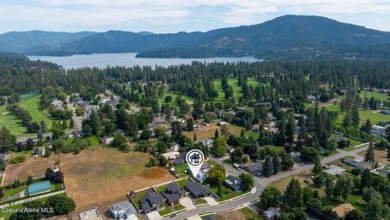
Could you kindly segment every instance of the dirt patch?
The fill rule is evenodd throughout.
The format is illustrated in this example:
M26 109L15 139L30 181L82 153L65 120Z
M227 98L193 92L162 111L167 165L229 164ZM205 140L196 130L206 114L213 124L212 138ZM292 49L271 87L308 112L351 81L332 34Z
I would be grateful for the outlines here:
M28 155L26 155L26 161L20 164L8 164L6 170L4 182L4 185L8 185L13 183L14 180L27 181L28 176L33 176L31 177L37 178L44 177L45 175L46 169L50 167L54 167L55 161L54 157L46 158L38 158Z
M138 152L122 153L110 148L99 148L94 151L84 151L77 155L64 155L61 158L61 167L65 176L65 183L67 190L69 196L75 199L78 208L82 208L86 206L103 204L107 202L115 201L119 199L125 199L128 192L171 180L176 179L166 169L157 167L151 168L146 168L145 165L152 155Z
M215 123L212 123L207 127L203 125L198 125L201 126L193 131L183 131L183 134L192 139L193 139L194 133L196 133L198 141L199 140L201 140L209 138L214 138L215 134L215 130L218 129L219 133L219 135L221 135L221 131L219 130L222 128ZM230 124L228 125L229 131L230 133L235 135L240 134L240 133L243 128L235 125Z
M374 150L375 154L375 157L376 161L377 161L382 164L389 164L388 158L387 157L387 153L386 151L378 150ZM359 156L365 157L366 151L362 151L364 152L359 152L358 155L361 155Z
M311 174L309 171L305 171L298 174L288 177L284 178L272 183L273 186L277 187L280 191L284 192L287 187L287 186L292 179L294 178L298 180L302 188L305 187L306 187L310 188L314 190L318 190L320 195L324 195L324 189L322 188L320 189L316 187L311 179Z
M48 167L53 167L56 161L60 163L60 167L64 174L64 178L67 194L74 199L77 205L77 210L81 210L89 207L100 206L104 205L107 208L111 202L122 201L126 199L126 194L131 191L148 187L175 179L175 177L169 173L167 169L158 167L150 168L146 168L145 165L152 155L138 152L123 153L111 148L100 147L93 151L89 150L85 150L78 154L64 154L48 157L50 158L29 158L23 164L7 166L6 182L11 182L15 179L26 180L28 175L35 177L42 177Z
M223 218L221 219L232 220L245 220L245 219L244 215L239 211L237 210L235 211L219 213L217 214Z

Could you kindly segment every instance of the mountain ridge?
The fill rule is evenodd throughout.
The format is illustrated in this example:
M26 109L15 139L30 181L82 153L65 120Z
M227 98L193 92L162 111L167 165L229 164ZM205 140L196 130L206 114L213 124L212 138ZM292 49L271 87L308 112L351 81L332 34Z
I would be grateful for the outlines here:
M54 32L58 39L56 41L46 33L46 38L42 37L40 41L27 48L21 48L31 37L27 38L26 42L17 42L19 47L12 48L12 40L9 48L14 50L4 50L4 36L0 34L0 50L15 52L30 55L65 55L78 54L138 52L137 57L172 57L190 58L231 56L229 57L252 56L263 59L335 59L339 58L362 59L390 59L388 49L390 45L390 32L379 31L352 24L344 23L328 18L319 16L285 15L259 24L224 28L212 30L205 32L182 32L166 34L160 34L148 32L133 32L113 30L101 33L91 32L66 33ZM43 41L47 38L49 42ZM23 39L19 36L19 41Z

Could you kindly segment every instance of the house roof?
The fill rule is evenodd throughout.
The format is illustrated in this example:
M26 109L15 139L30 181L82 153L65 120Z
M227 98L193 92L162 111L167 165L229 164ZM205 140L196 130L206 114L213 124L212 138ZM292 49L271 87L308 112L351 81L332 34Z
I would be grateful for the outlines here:
M142 208L147 210L152 209L154 204L161 204L163 201L163 199L162 195L158 194L154 192L149 192L142 197L140 201Z
M329 164L328 169L327 168L324 172L331 175L337 175L342 173L345 172L345 169L342 168L338 166L334 165L330 165Z
M228 175L225 180L224 182L230 187L236 189L240 188L241 184L240 179L238 177L230 175Z
M79 213L80 220L103 220L103 218L101 217L97 208L92 208L94 209L88 210L84 212Z
M277 217L278 217L282 214L276 209L277 208L272 207L268 208L266 211L265 210L263 214L269 218L272 218L276 216Z
M247 166L246 167L247 170L252 173L253 172L257 172L262 170L262 164L260 162L256 162L252 164Z
M209 190L205 187L196 182L190 182L185 185L185 187L187 190L195 196L197 197L205 193L209 193Z
M354 207L349 203L344 203L346 204L342 204L332 209L332 211L336 212L336 213L339 217L343 217L348 213L353 210L354 210Z
M184 192L184 188L183 190L177 183L170 183L168 185L163 193L164 196L170 204L178 200L182 197L182 193Z
M129 216L135 214L137 212L134 206L128 201L124 201L111 205L110 208L111 212L115 212L119 214L121 216Z
M370 168L370 167L369 163L365 162L358 161L348 158L347 158L343 160L344 163L350 166L357 168L366 169Z

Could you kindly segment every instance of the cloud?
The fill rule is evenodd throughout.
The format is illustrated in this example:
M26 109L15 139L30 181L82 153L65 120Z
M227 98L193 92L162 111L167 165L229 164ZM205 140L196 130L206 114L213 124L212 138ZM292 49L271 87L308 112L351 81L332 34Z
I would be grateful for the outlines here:
M346 22L357 22L363 25L379 28L377 20L381 20L381 28L390 29L389 19L390 0L356 0L352 1L328 0L245 0L241 1L233 0L196 0L192 1L184 0L63 0L28 0L24 1L4 0L0 9L0 18L2 22L1 31L38 29L61 30L97 30L101 31L109 29L138 30L148 30L161 32L168 31L193 30L202 26L201 22L205 24L202 30L206 30L212 28L259 23L284 14L309 14L326 16L340 19ZM363 16L366 19L358 19Z

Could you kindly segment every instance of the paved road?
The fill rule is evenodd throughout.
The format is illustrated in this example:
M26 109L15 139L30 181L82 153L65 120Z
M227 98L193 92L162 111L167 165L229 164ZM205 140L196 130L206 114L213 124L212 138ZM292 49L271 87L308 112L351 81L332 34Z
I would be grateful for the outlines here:
M255 177L255 186L257 189L255 193L243 198L227 203L222 204L215 206L202 207L180 213L172 219L183 219L188 218L192 216L197 215L208 212L213 212L215 213L235 209L249 205L252 202L259 199L260 194L267 185L275 181L291 176L313 168L315 166L312 164L306 164L296 168L294 170L280 173L277 175L266 178L260 177ZM338 153L322 159L322 164L326 164L333 161L349 156L354 156L355 158L358 152L364 151L368 149L368 143L367 146L363 147L350 151L338 150ZM230 166L225 164L227 172L235 175L239 175L239 174L244 171L240 171ZM211 158L218 163L223 164L221 160L217 158Z
M70 109L73 113L73 117L72 118L75 123L75 128L78 130L82 128L82 122L80 118L81 117L78 117L75 113L76 108L75 107L73 104L74 103L69 103L67 104L69 111Z

